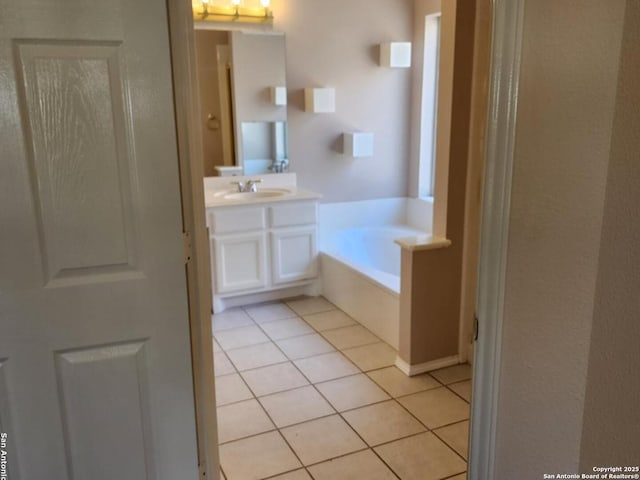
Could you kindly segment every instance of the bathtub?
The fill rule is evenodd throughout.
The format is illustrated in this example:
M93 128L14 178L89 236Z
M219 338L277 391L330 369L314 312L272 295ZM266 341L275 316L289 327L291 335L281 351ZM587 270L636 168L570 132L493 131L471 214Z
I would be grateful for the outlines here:
M397 350L399 345L399 315L400 265L401 251L394 239L424 234L425 230L421 230L405 225L377 225L333 230L327 235L321 246L321 258L322 286L324 296L333 303Z

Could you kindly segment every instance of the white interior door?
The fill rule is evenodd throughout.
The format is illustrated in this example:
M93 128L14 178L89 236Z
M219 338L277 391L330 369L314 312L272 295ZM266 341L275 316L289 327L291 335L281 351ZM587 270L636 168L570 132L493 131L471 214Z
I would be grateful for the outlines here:
M197 479L197 455L178 173L166 8L162 0L57 0L0 0L0 431L7 432L11 480Z

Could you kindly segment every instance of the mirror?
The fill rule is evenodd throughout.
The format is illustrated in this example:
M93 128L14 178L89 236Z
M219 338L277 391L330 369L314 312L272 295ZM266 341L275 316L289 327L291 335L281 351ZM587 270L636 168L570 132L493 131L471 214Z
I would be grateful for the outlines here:
M241 129L244 175L251 175L263 173L281 173L288 169L288 156L287 127L286 122L242 122Z
M285 41L282 33L214 30L206 29L196 24L196 46L203 147L206 176L245 174L277 173L288 170L287 121L286 92Z

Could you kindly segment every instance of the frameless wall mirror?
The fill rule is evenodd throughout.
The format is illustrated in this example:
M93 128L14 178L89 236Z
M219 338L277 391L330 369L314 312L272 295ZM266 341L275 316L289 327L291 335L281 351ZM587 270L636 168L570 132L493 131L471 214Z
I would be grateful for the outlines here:
M285 48L285 37L282 33L214 30L196 22L196 42L201 121L203 126L203 151L206 176L215 176L227 171L239 174L277 173L288 169Z

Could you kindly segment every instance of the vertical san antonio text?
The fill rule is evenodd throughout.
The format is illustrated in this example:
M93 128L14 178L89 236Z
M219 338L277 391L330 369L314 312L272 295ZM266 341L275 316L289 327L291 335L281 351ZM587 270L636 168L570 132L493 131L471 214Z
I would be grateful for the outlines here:
M0 480L8 480L7 470L8 472L7 463L7 455L8 457L7 448L7 437L8 437L7 433L0 432Z

